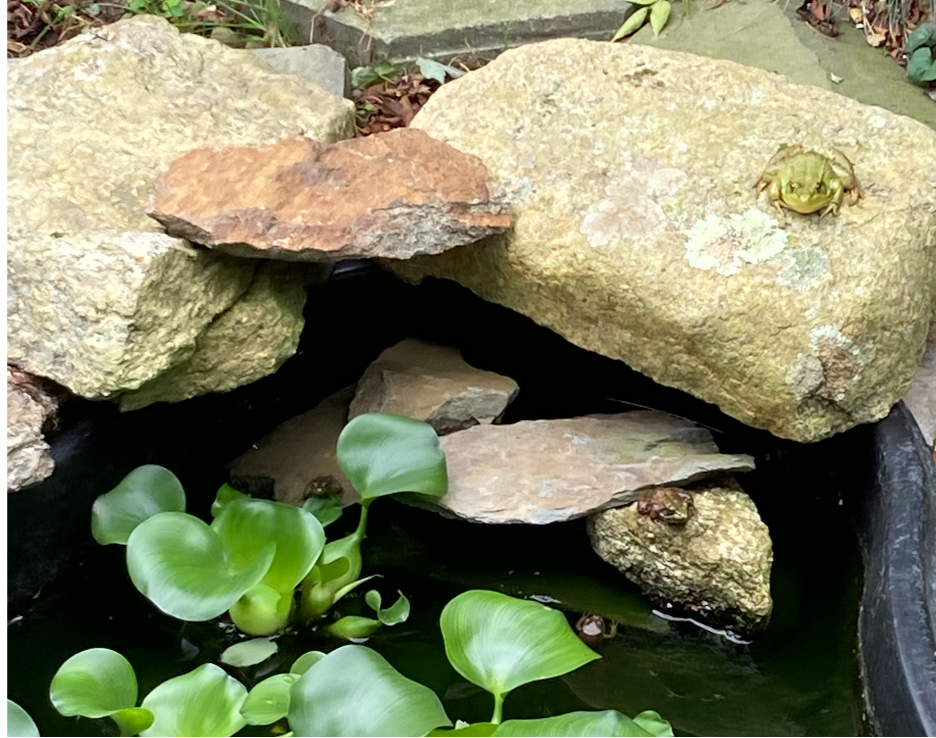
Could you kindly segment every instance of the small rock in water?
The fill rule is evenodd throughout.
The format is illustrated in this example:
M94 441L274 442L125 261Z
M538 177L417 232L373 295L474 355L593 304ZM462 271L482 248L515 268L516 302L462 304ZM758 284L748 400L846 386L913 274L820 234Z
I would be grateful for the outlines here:
M327 261L369 257L404 259L417 255L436 254L507 230L512 218L504 201L489 195L487 169L478 157L464 153L415 129L399 129L388 133L326 144L299 135L268 146L196 149L174 161L156 183L148 211L172 235L240 256L289 260Z
M464 361L458 349L413 339L407 339L384 351L368 368L358 383L356 393L349 410L349 420L363 413L380 412L395 414L426 421L441 435L458 431L480 424L489 424L497 420L517 394L518 386L514 380L498 374L474 368Z
M672 603L678 610L710 624L742 633L750 633L766 626L772 607L769 584L772 561L772 544L767 526L761 521L754 504L735 481L727 476L682 490L691 495L693 513L680 525L668 524L667 520L642 511L640 503L597 513L589 518L588 529L593 548L604 560L613 565L658 603ZM660 490L648 490L644 499L653 498L655 507L661 504Z

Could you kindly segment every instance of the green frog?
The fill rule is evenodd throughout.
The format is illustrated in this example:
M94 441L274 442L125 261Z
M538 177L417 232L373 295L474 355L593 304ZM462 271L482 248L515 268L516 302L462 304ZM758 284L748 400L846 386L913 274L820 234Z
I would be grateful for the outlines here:
M638 503L637 511L641 515L647 516L655 522L661 522L671 525L685 525L694 513L694 505L691 493L676 487L657 487L644 492Z
M798 145L781 147L771 159L755 186L758 194L767 188L768 200L779 208L784 207L802 214L809 214L822 210L821 217L830 212L837 215L847 192L850 205L855 205L863 193L850 161L839 149L829 148L829 157L814 151L805 151L802 146Z

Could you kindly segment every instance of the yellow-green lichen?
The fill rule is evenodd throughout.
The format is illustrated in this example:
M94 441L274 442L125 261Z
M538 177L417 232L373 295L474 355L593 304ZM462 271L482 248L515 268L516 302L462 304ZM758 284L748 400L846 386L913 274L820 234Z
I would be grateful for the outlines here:
M730 276L740 272L744 264L753 264L765 261L779 254L786 246L787 234L773 217L753 207L741 214L734 214L726 218L714 214L696 222L686 233L686 256L690 265L696 268L715 271L724 276Z

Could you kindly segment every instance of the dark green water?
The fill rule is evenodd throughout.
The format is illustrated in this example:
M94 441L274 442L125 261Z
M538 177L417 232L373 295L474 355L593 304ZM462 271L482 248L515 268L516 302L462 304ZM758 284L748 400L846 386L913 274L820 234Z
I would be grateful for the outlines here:
M478 526L446 519L384 499L373 505L364 552L366 573L382 573L378 586L387 602L401 589L412 601L412 617L407 623L381 631L367 643L406 675L432 687L440 695L452 719L489 720L492 698L463 680L446 662L437 617L448 599L469 588L488 588L523 597L536 597L566 611L572 623L585 611L621 620L619 635L598 647L603 658L563 678L521 687L505 700L505 717L519 718L552 715L572 710L614 708L631 715L644 709L657 709L683 735L858 735L864 733L855 650L860 574L858 551L838 500L846 480L831 472L815 475L814 457L791 455L764 454L758 458L759 473L739 477L773 531L776 552L772 580L775 608L769 629L749 645L739 645L690 625L670 623L654 616L638 592L591 551L582 521L541 528ZM39 601L8 628L8 695L33 715L43 735L102 735L113 728L107 721L62 718L50 707L47 689L55 670L68 656L88 647L109 647L126 655L137 671L142 696L163 680L215 659L232 640L218 623L182 624L157 612L129 583L120 547L97 550L76 576ZM266 664L235 674L250 685L276 671L285 671L295 656L308 649L332 650L338 643L308 632L280 637L281 651ZM341 605L342 615L362 610L360 600L349 599ZM328 529L331 539L355 522L349 518ZM271 734L253 728L251 735Z

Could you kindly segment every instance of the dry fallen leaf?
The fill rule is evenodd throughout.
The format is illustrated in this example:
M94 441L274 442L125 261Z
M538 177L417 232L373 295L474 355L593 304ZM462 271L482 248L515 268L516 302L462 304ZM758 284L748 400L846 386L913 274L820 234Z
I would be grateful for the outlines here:
M874 32L866 35L866 40L868 44L874 47L879 47L885 43L886 37L886 33Z

